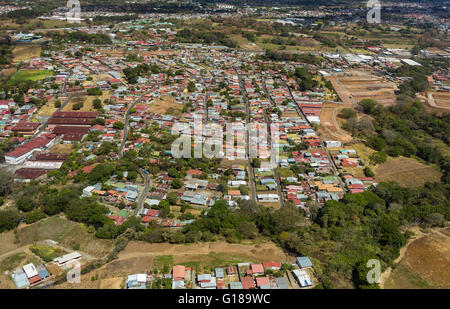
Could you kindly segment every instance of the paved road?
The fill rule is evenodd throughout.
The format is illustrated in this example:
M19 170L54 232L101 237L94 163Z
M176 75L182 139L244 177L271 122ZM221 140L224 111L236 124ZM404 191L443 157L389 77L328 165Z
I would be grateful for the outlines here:
M143 208L148 193L152 185L152 182L150 178L148 173L144 170L139 168L139 172L144 179L144 186L140 193L137 200L137 204L138 204L133 213L134 216L139 216L139 215Z
M119 147L119 153L118 151L119 158L122 158L123 154L123 150L128 136L128 128L129 124L130 110L135 107L136 104L140 101L142 97L143 97L148 93L145 93L137 98L130 106L127 110L126 112L125 119L123 135L121 144Z
M283 194L281 188L281 180L278 171L278 162L275 163L277 163L277 167L273 168L274 177L277 184L277 191L280 201L281 206L284 206L284 201ZM263 89L265 93L269 99L272 105L272 106L276 107L276 105L272 97L267 90L265 80L263 80ZM268 117L268 113L266 108L264 108L264 117L266 122L269 126L270 129L270 126L271 122ZM272 133L269 129L268 136L268 142L270 146L270 147L272 151Z
M249 108L248 95L246 90L244 84L241 74L235 69L234 69L237 75L238 75L240 86L243 92L246 103L246 149L248 164L249 180L251 192L251 196L253 201L256 201L256 189L254 177L254 173L250 156L249 134L250 116Z

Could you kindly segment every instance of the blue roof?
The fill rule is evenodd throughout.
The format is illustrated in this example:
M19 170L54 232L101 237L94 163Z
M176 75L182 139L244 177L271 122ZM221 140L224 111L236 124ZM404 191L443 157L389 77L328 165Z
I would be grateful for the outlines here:
M21 289L22 288L28 287L30 284L25 273L16 273L13 279L17 288Z
M232 289L243 289L242 284L241 282L230 282L229 286L231 290Z
M308 258L310 257L297 257L296 260L297 260L297 264L302 268L309 267L313 266L313 265L310 259Z

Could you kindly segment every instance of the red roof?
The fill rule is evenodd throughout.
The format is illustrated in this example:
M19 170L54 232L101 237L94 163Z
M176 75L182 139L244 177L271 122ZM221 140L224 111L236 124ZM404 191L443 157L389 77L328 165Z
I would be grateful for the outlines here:
M264 269L271 268L281 268L281 262L277 262L271 261L273 262L263 262L263 265Z
M242 277L241 280L241 282L243 289L253 289L255 288L255 284L253 278L251 277Z
M88 166L84 167L83 167L82 171L87 174L88 174L92 171L95 166L95 164L91 165Z
M264 285L268 285L270 284L269 279L268 277L260 277L256 278L256 283L257 287L260 287Z
M172 273L173 279L178 280L183 280L185 277L185 266L181 265L175 265L174 267L173 265Z
M253 273L255 274L256 273L264 273L264 269L262 264L251 264L251 268Z

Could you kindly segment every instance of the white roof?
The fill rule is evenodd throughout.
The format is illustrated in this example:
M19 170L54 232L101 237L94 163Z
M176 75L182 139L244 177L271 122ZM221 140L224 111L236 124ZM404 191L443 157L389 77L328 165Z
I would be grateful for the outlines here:
M71 260L79 258L82 256L81 254L75 251L75 252L70 253L56 258L55 257L54 262L61 264L63 264Z
M39 274L38 273L35 267L32 263L26 265L25 266L24 264L23 269L28 279L35 276Z

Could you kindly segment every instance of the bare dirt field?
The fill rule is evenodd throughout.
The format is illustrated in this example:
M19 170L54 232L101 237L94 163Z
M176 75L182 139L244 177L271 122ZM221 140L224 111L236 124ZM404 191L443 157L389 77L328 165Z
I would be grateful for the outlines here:
M396 100L395 94L394 92L397 88L394 83L387 81L382 78L365 74L367 75L330 77L328 78L332 83L338 95L346 107L351 106L363 99L374 99L383 105L390 105L395 104Z
M422 186L427 182L439 182L441 177L441 173L431 166L423 164L413 159L402 157L398 157L388 161L382 164L375 166L373 170L375 174L375 179L379 182L384 182L395 181L404 186L413 187Z
M55 146L51 148L49 152L56 153L71 153L72 149L73 149L73 145L71 144L56 144Z
M416 235L415 239L410 242L401 254L394 269L388 271L388 275L382 283L382 287L390 289L447 288L446 289L450 288L450 228L444 229L433 229L428 235L420 231L415 231Z
M450 93L448 92L428 92L428 103L433 107L446 110L450 110Z
M337 140L341 142L341 143L345 143L351 141L352 139L351 135L346 132L342 129L337 116L342 108L344 108L343 105L337 104L328 103L324 103L320 114L321 128L321 133L323 138L327 140Z
M57 110L57 109L54 104L55 104L56 99L51 99L44 105L40 108L36 115L39 116L52 116L54 112L58 111ZM61 99L60 101L62 101Z
M93 107L93 101L97 98L101 100L103 106L103 103L105 99L109 99L111 97L109 91L104 91L102 95L98 97L96 96L75 97L64 107L63 111L68 111L89 112L94 112L98 111ZM74 103L75 104L79 102L83 102L83 106L78 110L74 110L73 107Z
M40 46L32 45L21 45L14 48L13 53L14 59L13 57L13 62L17 63L19 62L28 60L36 57L40 57L41 52L41 48Z
M5 69L1 71L0 72L0 81L4 81L8 80L11 76L15 74L18 71L14 68L7 68L9 69Z
M153 101L149 110L150 112L157 113L163 115L171 115L176 116L181 115L182 110L183 108L183 104L179 104L175 102L175 98L171 96L161 96L160 98L156 99Z

